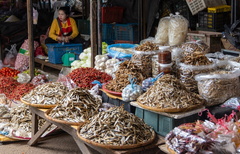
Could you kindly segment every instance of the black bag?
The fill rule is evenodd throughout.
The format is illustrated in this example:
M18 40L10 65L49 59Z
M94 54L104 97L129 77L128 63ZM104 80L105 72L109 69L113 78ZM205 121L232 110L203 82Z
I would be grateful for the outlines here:
M228 25L224 25L225 31L224 33L226 38L227 38L227 39L232 45L238 49L240 49L240 20L238 20L232 24L231 27L227 26Z

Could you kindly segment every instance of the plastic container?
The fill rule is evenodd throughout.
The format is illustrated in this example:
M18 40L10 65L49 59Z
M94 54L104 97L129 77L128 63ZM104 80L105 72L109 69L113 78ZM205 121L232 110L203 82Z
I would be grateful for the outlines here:
M76 19L77 26L79 31L80 31L80 34L83 34L90 35L90 20L78 19Z
M162 72L164 72L164 74L170 74L172 71L172 67L173 63L168 64L164 64L158 63L159 65L159 73Z
M54 43L52 44L46 44L48 52L49 62L55 64L62 64L62 57L66 52L70 52L75 54L75 59L79 59L79 56L82 51L83 51L82 44L65 44L63 45L59 43Z
M71 64L75 59L75 54L73 53L65 53L62 57L63 66L71 66Z
M219 5L221 6L209 7L208 9L208 13L214 13L227 12L231 11L231 6L229 5Z
M115 39L114 28L115 24L102 24L102 41L107 43L109 44L113 44Z
M113 6L115 7L103 7L101 8L102 14L102 23L114 23L112 22L121 23L122 21L124 9L123 7Z
M133 41L138 41L138 24L136 23L130 23L126 24L116 24L114 28L115 34L115 39L118 40Z
M166 47L163 46L158 48L162 51L158 53L158 62L163 64L167 64L171 63L172 60L171 55L170 47L166 46Z
M112 47L125 48L133 48L137 46L138 45L130 44L126 44L122 43L124 44L113 44L108 46L107 48L108 54L110 57L121 58L125 58L130 59L132 56L132 54L128 54L121 52L116 51L111 49Z

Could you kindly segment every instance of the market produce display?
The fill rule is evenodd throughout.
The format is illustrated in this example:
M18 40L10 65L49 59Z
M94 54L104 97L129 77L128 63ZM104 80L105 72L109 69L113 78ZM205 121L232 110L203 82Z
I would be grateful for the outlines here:
M64 96L67 92L68 90L66 86L59 82L54 82L50 83L46 83L41 85L39 85L32 90L21 98L21 101L29 105L36 106L40 106L44 108L47 108L55 106L60 102L62 96Z
M95 64L94 68L103 72L105 71L106 67L106 66L105 62L109 59L107 55L98 55L96 56L95 57Z
M6 95L6 97L9 97L15 88L19 85L21 84L19 83L14 79L11 77L0 77L0 91L1 95L2 93Z
M106 73L100 71L93 68L77 68L67 75L69 77L74 81L77 86L82 88L91 89L94 85L91 83L95 80L98 80L99 82L104 83L109 82L107 81L112 80L112 77Z
M211 72L207 74L199 74L195 76L195 78L198 82L198 88L199 94L207 101L206 106L211 106L223 103L228 99L232 97L236 97L240 96L240 84L239 80L240 72L238 71L229 71L219 70L221 71L217 71Z
M20 72L20 71L13 69L9 67L2 67L4 68L0 69L0 78L1 76L6 77L16 77Z
M6 119L7 117L7 119L11 117L9 111L10 113L9 107L8 106L4 104L0 104L0 119Z
M23 83L25 84L21 84L17 86L17 87L13 89L12 93L10 94L8 98L14 100L20 100L20 99L22 96L30 91L36 87L32 84L30 83Z
M99 108L101 105L101 101L93 96L86 90L79 88L75 88L77 89L72 89L62 98L61 103L52 109L51 109L45 114L48 118L61 123L71 124L76 125L80 125L87 121L88 119L98 113Z
M144 78L152 77L152 61L153 57L157 52L159 49L157 45L151 42L148 41L138 46L134 49L132 58L131 59L132 62L139 66L140 69L141 67L141 73L142 73Z
M181 48L183 51L184 56L188 55L189 53L200 52L205 54L208 53L209 49L209 46L207 45L203 42L199 40L195 42L187 42L182 44L181 47Z
M195 75L203 73L208 73L215 70L217 66L212 61L208 60L208 59L203 53L199 52L195 52L193 53L189 53L189 55L184 57L178 65L178 71L180 78L181 81L189 91L193 92L198 93L197 81L194 78Z
M233 154L237 153L240 149L240 136L239 132L240 128L240 121L234 122L232 118L233 118L233 114L226 117L219 119L214 118L211 114L211 121L206 120L204 121L198 121L194 123L190 123L181 125L179 127L175 127L165 138L167 146L171 153L178 154L183 154L187 153L192 154L199 153L197 154L214 153L219 154L226 153Z
M141 84L144 78L141 72L141 69L136 65L133 62L129 61L125 61L119 65L118 69L115 74L115 78L111 81L106 84L106 89L110 90L111 91L118 92L122 92L123 89L129 84L130 84L130 81L128 80L129 76L135 77L137 79L136 84Z
M168 32L170 17L163 17L165 18L161 18L158 24L157 32L155 36L155 42L161 45L165 45L168 44Z
M78 130L78 136L85 141L94 145L103 147L107 148L118 149L127 149L142 146L149 144L153 141L155 137L155 133L150 126L146 125L143 120L128 112L124 110L123 106L119 107L113 107L106 111L100 112L92 118Z
M190 110L199 107L203 105L203 101L200 97L200 96L194 93L192 93L186 90L186 88L182 85L178 79L171 75L166 74L155 82L154 85L149 88L146 93L142 94L137 100L138 104L143 108L155 111L164 112L178 112Z

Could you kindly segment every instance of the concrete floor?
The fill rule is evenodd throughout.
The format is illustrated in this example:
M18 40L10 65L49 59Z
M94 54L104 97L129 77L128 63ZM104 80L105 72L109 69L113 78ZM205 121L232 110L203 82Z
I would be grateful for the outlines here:
M27 143L27 141L21 141L9 143L4 143L1 145L0 146L0 154L81 154L81 152L78 147L77 145L70 135L64 132L60 132L57 134L48 136L43 139L44 140L39 141L37 145L33 146L29 146Z

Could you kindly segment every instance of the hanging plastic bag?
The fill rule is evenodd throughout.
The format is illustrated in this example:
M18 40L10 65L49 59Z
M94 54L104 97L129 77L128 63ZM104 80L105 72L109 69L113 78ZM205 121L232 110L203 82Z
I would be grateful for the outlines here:
M151 77L144 80L143 79L142 86L143 91L147 91L148 87L149 89L151 85L152 86L154 83L156 81L164 75L164 73L162 72L159 74L154 78Z
M4 59L3 64L6 65L11 65L9 66L14 67L15 66L15 62L17 54L16 44L12 44L14 45L11 45L11 49L10 50L6 48L5 47L5 51L8 51L8 53L7 53L5 58Z
M135 78L129 77L130 84L125 87L122 92L122 97L123 101L127 101L127 102L136 100L143 92L141 86L136 84L136 80L138 80L134 77Z
M168 36L169 38L169 45L172 46L180 45L181 43L185 42L186 36L187 36L188 28L188 23L189 23L187 19L182 16L177 12L176 11L176 15L174 15L170 16Z
M161 20L159 22L156 35L155 36L155 42L161 45L165 45L168 44L168 33L170 17L163 17L165 18L161 18Z

